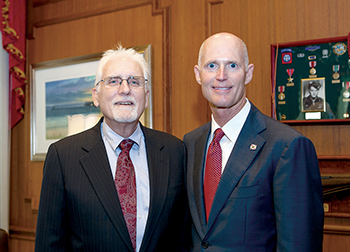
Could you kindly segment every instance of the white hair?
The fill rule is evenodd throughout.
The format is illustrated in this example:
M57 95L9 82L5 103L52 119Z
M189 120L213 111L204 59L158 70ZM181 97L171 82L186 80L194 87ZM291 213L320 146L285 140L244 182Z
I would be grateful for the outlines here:
M95 86L102 78L103 74L103 70L105 66L109 59L114 58L121 57L125 57L136 62L141 68L143 72L143 78L148 79L151 74L150 71L148 63L147 63L142 54L138 53L137 51L132 48L125 48L119 43L116 47L115 49L110 49L104 52L99 62L96 75L95 78ZM146 82L145 90L147 91L149 87L147 83ZM100 88L99 84L96 88L98 92Z

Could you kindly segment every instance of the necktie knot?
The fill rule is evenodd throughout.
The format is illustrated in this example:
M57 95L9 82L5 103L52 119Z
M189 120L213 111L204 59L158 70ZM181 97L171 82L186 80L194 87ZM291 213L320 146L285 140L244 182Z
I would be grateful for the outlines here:
M129 151L132 147L134 143L134 141L130 139L124 139L119 145L120 149L123 151Z
M220 142L220 141L225 134L224 133L222 129L221 128L217 128L219 129L216 129L214 133L213 142L217 143Z

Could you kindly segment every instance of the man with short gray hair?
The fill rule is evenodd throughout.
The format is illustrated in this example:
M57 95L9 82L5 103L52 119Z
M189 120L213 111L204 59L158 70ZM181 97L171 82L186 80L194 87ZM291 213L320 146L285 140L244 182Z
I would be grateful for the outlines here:
M138 120L149 104L149 88L146 81L150 73L144 58L134 50L119 46L115 49L106 51L99 63L95 85L92 91L94 105L100 108L103 116L97 125L86 131L63 139L50 145L45 162L36 234L35 252L75 251L96 252L109 252L188 251L191 245L190 226L185 178L186 174L186 151L184 143L172 135L144 127Z

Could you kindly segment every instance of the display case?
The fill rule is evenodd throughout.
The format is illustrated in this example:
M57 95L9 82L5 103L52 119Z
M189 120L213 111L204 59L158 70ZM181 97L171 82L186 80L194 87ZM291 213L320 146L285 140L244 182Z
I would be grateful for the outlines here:
M349 36L347 37L342 37L289 43L285 44L276 44L271 46L271 66L272 94L272 117L280 121L287 123L307 123L314 122L343 123L350 122L350 67Z

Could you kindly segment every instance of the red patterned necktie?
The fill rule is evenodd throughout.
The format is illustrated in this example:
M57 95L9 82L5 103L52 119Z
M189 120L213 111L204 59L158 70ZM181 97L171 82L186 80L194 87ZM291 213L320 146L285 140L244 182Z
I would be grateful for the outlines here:
M213 139L209 146L206 159L206 163L204 181L204 196L206 215L207 222L208 220L213 201L220 179L222 170L222 152L221 147L219 142L224 135L224 133L220 127L215 131Z
M136 193L136 184L134 167L130 158L129 153L134 141L128 139L124 139L119 145L121 152L118 157L117 164L115 179L115 184L118 194L125 221L127 226L134 250L135 252L136 246L136 219L137 209L136 200L137 202Z

